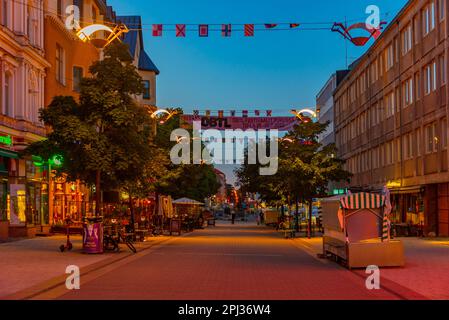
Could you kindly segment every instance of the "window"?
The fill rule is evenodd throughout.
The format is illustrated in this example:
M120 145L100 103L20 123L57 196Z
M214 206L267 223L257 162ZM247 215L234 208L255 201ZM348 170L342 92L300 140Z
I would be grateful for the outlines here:
M417 72L414 77L415 79L415 85L416 99L419 100L421 96L420 76L419 72Z
M387 47L386 52L386 71L390 70L393 67L394 63L394 48L392 44L391 44Z
M445 19L446 9L446 0L438 0L439 17L440 21L444 20Z
M62 19L63 18L62 13L62 0L57 0L57 13L58 17Z
M94 23L96 22L97 18L97 11L95 7L95 6L92 5L92 19Z
M426 153L429 154L437 151L438 140L439 140L437 136L436 135L436 123L429 125L426 128Z
M4 109L3 111L4 115L11 115L12 107L12 99L13 93L12 76L10 73L6 73L5 75L4 90Z
M428 34L435 29L435 5L434 1L432 1L426 6L425 6L422 12L423 30L423 34L424 36Z
M2 23L4 26L8 26L9 25L9 21L8 16L9 6L8 1L10 0L2 0Z
M387 95L385 99L385 103L387 118L393 116L395 113L395 94L393 90L392 92Z
M413 157L413 135L414 134L410 133L403 136L403 151L404 159L407 160L412 159Z
M62 47L58 44L56 46L56 60L55 58L56 79L60 84L65 85L65 70L64 55L64 51Z
M409 105L413 103L413 78L410 78L403 83L402 93L404 101L403 102L403 107L409 106Z
M441 127L442 131L441 134L441 141L442 149L446 150L447 149L448 141L448 134L447 119L443 119L441 123Z
M432 62L431 64L427 65L424 69L424 80L425 94L427 95L436 90L437 85L436 84L436 62Z
M405 55L412 49L412 25L410 24L403 30L402 35L402 54Z
M79 9L80 15L80 19L82 22L84 15L83 13L84 9L83 11L84 0L73 0L73 5L77 6Z
M83 77L83 68L74 66L73 69L73 91L78 92L80 92L80 87L81 81Z
M421 156L422 152L421 149L421 133L420 129L417 129L415 133L416 146L417 156Z
M146 80L144 81L143 82L144 89L143 94L143 99L151 99L150 90L150 81Z
M447 80L447 69L446 60L444 55L441 55L439 58L440 73L441 77L441 85L442 85L446 84Z
M417 44L419 43L420 29L419 19L418 16L415 16L413 20L414 28L414 40L415 44Z

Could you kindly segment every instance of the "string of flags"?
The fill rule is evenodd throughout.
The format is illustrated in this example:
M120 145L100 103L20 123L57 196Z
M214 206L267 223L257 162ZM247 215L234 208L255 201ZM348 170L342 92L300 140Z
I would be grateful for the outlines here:
M266 117L271 117L273 113L272 114L272 110L267 110L261 111L263 110L253 110L254 116L259 117L263 115L261 114L265 114ZM223 118L225 115L225 111L223 110L219 110L215 113L217 114L219 118ZM241 112L241 116L244 117L249 117L250 113L248 110L242 110ZM238 113L234 110L230 110L228 114L229 114L230 117L236 117ZM210 110L205 110L203 114L207 117L211 117L212 115L212 111ZM193 110L193 114L196 118L200 116L200 111L198 110Z
M233 32L243 32L244 37L254 37L256 31L265 30L283 30L296 29L300 27L300 23L289 23L286 27L281 24L268 23L264 24L246 24L240 25L226 24L222 24L220 29L214 28L215 25L203 24L199 24L196 29L199 37L209 37L210 31L221 31L222 37L231 37ZM187 29L187 27L191 25L183 24L175 24L175 33L176 37L181 38L187 37L187 31L193 31L193 29ZM162 37L165 31L172 31L172 30L164 28L167 25L161 24L152 24L152 33L153 37ZM243 26L243 29L237 27L240 27Z

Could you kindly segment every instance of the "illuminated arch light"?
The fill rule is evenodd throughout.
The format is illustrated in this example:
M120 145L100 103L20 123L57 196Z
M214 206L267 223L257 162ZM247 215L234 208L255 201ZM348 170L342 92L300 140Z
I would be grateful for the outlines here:
M151 113L151 115L150 115L152 119L157 119L161 118L160 123L163 124L169 120L171 118L178 113L177 111L171 112L167 110L163 109L159 109L156 111Z
M311 118L317 119L317 113L314 111L310 109L303 109L298 111L294 110L292 112L300 121L305 122L305 123L310 122ZM308 115L310 116L307 116Z
M106 31L110 33L111 33L115 32L110 28L104 25L98 24L94 24L86 27L77 32L77 37L78 35L79 39L85 42L89 41L91 35L99 31Z

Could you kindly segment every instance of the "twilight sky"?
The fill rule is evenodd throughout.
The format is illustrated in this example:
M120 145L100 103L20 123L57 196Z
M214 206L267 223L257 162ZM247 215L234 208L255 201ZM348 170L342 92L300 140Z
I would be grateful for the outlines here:
M286 114L288 110L315 106L315 96L333 72L346 67L346 44L341 36L328 30L303 30L259 32L252 38L244 38L241 31L233 31L231 38L221 38L221 32L210 32L209 38L199 38L196 28L184 38L175 38L175 31L165 31L162 38L151 37L151 24L170 24L183 23L187 24L256 23L296 22L301 23L328 23L319 25L302 25L302 28L315 27L330 27L333 22L344 22L345 18L351 23L364 22L367 17L365 10L368 5L375 4L380 8L382 20L391 21L407 0L333 0L312 1L306 0L233 0L223 1L201 0L136 0L132 1L108 0L108 4L113 6L118 15L141 15L144 26L144 40L146 50L161 71L157 81L157 104L161 107L181 107L188 113L194 109L207 110L273 109L274 115ZM347 43L349 62L360 56L369 46L359 48ZM232 184L232 174L225 168Z

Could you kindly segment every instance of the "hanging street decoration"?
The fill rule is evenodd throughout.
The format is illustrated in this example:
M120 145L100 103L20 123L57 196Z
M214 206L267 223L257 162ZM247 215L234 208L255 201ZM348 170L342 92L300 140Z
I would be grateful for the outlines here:
M176 37L186 37L186 25L184 24L177 24L176 27Z
M209 33L209 26L204 24L200 25L199 26L199 36L202 37L208 37Z
M244 33L245 37L253 37L254 35L254 24L245 24L244 27Z
M378 39L384 29L387 22L381 21L377 27L372 26L364 22L355 23L349 26L345 23L338 22L320 23L306 23L302 24L293 22L287 23L262 23L256 24L252 23L240 24L173 24L153 24L151 28L153 37L162 37L164 32L170 32L174 31L177 38L186 38L188 32L197 31L199 37L209 37L209 32L220 32L222 37L230 38L233 34L240 34L246 37L254 37L256 32L265 31L294 31L292 30L328 31L337 32L356 46L364 46L372 39ZM129 31L144 30L140 29L130 28Z
M334 24L331 30L339 33L346 39L352 42L356 46L365 46L368 41L373 37L376 41L380 35L386 22L382 21L377 28L373 26L371 26L366 23L357 23L347 27L342 23L334 23ZM370 36L358 36L354 35L354 30L362 30L367 32Z
M156 24L154 25L153 26L153 30L152 30L154 38L155 37L161 37L162 35L163 29L163 25L161 24Z
M222 27L222 36L225 37L231 37L232 27L232 25L230 24L223 24Z

